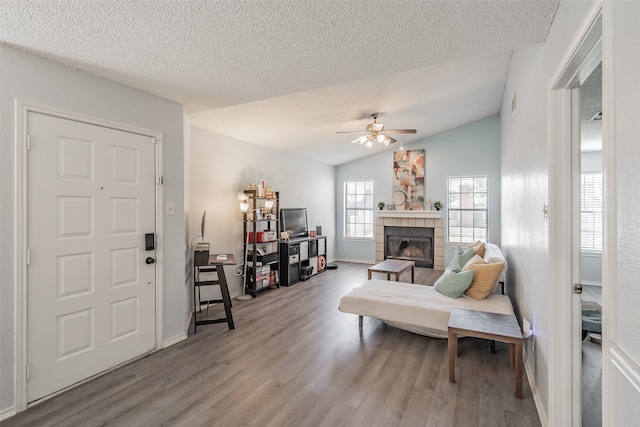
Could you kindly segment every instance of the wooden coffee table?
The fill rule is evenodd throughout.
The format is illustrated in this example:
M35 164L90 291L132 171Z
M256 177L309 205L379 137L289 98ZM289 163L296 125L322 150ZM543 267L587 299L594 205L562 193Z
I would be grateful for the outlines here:
M411 283L414 283L414 276L415 262L411 261L395 259L387 259L373 266L368 268L368 279L371 280L372 274L373 272L386 273L387 277L387 280L390 280L391 273L395 275L395 281L399 281L400 272L401 273L411 267Z
M455 359L457 355L457 334L509 343L510 353L510 367L515 369L516 397L522 398L523 378L523 366L522 355L523 337L515 315L506 315L459 308L454 308L451 313L448 325L449 381L455 384Z

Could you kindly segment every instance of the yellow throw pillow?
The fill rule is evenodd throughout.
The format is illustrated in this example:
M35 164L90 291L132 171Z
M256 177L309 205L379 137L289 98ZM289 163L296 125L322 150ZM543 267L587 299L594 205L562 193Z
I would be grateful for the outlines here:
M470 270L469 266L476 264L484 264L486 263L484 259L477 255L475 255L463 266L462 271L465 271Z
M473 280L471 285L465 294L473 299L480 300L487 298L495 289L495 284L497 283L505 265L504 261L495 263L483 264L474 264L465 266L465 270L471 270L474 272L473 276Z
M473 249L474 253L482 258L484 257L485 253L485 243L480 241L477 241L468 247Z

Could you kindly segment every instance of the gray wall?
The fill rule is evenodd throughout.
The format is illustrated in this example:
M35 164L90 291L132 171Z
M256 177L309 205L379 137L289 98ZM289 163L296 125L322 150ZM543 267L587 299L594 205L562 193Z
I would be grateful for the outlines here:
M472 123L440 134L434 135L404 146L405 149L424 149L426 158L425 167L425 200L441 201L445 206L443 215L446 219L446 178L450 176L473 175L487 175L489 184L489 241L501 244L500 207L501 180L500 175L500 119L496 116ZM372 179L374 183L375 204L379 201L391 202L393 171L393 150L398 150L397 146L390 150L336 167L335 191L336 195L336 259L373 263L375 259L375 242L346 240L342 238L343 226L343 184L345 180L362 179ZM455 245L448 245L445 249L445 265L450 261Z
M188 295L184 274L186 259L184 200L184 128L182 106L72 69L8 47L0 46L0 169L1 173L0 198L2 205L0 230L0 412L8 410L15 406L14 385L14 338L15 318L14 303L16 286L15 277L16 255L14 251L15 235L15 137L15 99L35 103L73 112L164 132L164 180L163 193L165 202L175 202L176 215L164 218L163 277L164 310L162 339L166 341L184 334L187 315L185 299Z
M280 193L280 207L286 208L299 207L307 208L309 227L321 225L327 238L327 260L335 259L335 220L334 167L214 133L197 127L191 127L190 218L189 237L197 236L203 210L207 210L205 234L206 240L210 242L211 250L217 252L234 253L239 265L243 257L243 223L238 201L236 196L238 192L248 188L251 183L258 184L263 178L268 186ZM232 273L227 273L231 294L242 292L241 277L234 277Z

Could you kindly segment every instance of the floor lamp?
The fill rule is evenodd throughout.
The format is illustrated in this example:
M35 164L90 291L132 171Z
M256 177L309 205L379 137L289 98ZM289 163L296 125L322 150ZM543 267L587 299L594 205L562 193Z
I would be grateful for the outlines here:
M236 300L247 301L252 299L251 295L246 294L247 268L248 246L248 234L245 230L244 249L244 254L242 282L242 294L236 297ZM248 197L245 193L239 192L237 196L240 203L240 208L243 213L243 222L246 214L250 205L247 203Z

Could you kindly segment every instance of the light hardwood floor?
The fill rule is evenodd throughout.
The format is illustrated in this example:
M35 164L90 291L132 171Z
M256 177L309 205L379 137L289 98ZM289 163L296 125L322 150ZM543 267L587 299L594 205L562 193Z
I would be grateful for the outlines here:
M250 301L234 301L233 314L237 329L230 331L224 323L200 327L197 334L167 349L157 352L65 392L4 421L4 426L332 426L541 426L526 377L524 381L524 399L514 398L514 372L509 368L507 344L496 343L497 354L490 354L488 341L469 338L460 339L458 359L456 363L457 384L448 383L447 340L420 336L388 326L375 319L365 318L363 330L358 330L358 316L338 312L339 297L366 279L368 265L339 262L338 270L330 270L292 287L266 290ZM416 283L431 284L441 272L417 268ZM218 313L210 309L209 315L214 318Z

